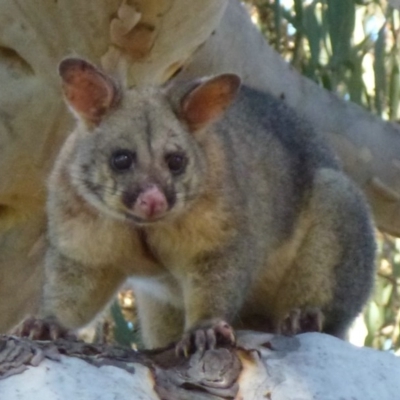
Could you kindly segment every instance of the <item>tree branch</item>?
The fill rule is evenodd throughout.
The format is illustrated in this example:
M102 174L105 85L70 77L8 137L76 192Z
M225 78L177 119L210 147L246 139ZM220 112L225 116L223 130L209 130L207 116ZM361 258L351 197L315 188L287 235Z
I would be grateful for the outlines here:
M392 354L366 348L361 349L333 337L316 333L303 334L293 338L246 332L239 333L239 348L221 348L206 351L204 355L195 354L188 358L176 358L173 349L137 353L127 349L65 341L47 342L33 342L0 335L0 392L3 398L9 400L28 400L46 399L49 393L55 398L89 400L97 399L108 400L117 398L121 400L136 398L147 400L201 400L236 399L313 400L329 400L342 398L392 400L397 398L400 391L400 360Z

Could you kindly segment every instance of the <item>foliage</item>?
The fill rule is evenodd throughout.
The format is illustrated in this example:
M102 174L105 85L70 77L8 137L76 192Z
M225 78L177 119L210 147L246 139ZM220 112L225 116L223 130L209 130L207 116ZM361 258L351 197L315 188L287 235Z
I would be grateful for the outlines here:
M397 36L400 25L399 12L388 6L385 0L315 0L311 1L295 0L247 0L254 21L266 35L271 44L291 63L305 75L327 89L334 91L341 96L363 106L385 118L397 120L399 112L399 57Z
M247 0L247 5L254 21L279 53L302 73L323 87L336 93L343 98L354 102L385 119L395 121L399 120L399 69L400 57L398 40L400 25L400 13L383 0L315 0L311 1L293 0ZM368 331L364 344L378 348L398 350L400 346L400 240L384 235L378 235L378 270L375 292L364 313L364 320Z
M364 312L364 318L368 332L365 343L367 345L377 348L397 351L399 354L400 344L400 240L386 235L378 235L379 252L378 255L378 265L379 267L374 295Z
M142 343L140 337L138 329L138 325L134 294L133 294L132 290L121 290L118 295L118 299L111 305L110 314L106 319L107 320L112 321L113 329L111 337L107 341L115 341L124 346L138 348L142 347Z

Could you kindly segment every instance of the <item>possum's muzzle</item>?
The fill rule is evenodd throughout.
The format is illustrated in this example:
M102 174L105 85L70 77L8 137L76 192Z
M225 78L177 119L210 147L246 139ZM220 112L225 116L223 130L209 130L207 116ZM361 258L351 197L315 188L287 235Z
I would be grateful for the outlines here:
M140 191L135 193L129 193L123 196L122 200L124 204L128 209L128 217L133 220L135 220L139 223L153 222L162 218L172 206L174 204L174 200L170 198L165 193L157 184L149 184Z

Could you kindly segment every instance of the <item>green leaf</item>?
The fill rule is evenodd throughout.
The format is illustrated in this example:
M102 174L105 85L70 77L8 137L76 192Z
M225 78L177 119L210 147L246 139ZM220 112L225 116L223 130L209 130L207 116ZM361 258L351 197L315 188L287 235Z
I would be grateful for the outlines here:
M391 120L398 120L398 114L400 95L400 85L399 64L396 56L394 56L389 81L389 115ZM396 271L398 277L400 273L400 264L396 264Z
M315 2L304 8L304 31L309 43L311 55L311 61L313 65L318 65L319 61L320 53L320 49L322 37L322 30L315 13Z
M389 305L391 297L392 297L393 289L393 285L391 284L387 284L383 289L381 293L381 298L380 302L383 307L387 307Z
M381 327L384 321L383 310L377 305L375 301L371 301L368 307L367 308L365 321L369 332L377 332Z
M386 95L386 79L385 56L385 26L384 24L380 30L379 29L378 37L375 43L374 71L375 81L375 104L377 112L380 116L383 112L385 95Z
M297 21L298 20L301 24L303 20L303 0L294 0L294 9Z
M274 3L274 18L276 37L276 48L278 49L280 48L281 38L281 30L282 22L281 9L280 0L275 0Z
M332 81L331 74L329 74L324 70L321 75L322 83L324 88L330 91L331 91L333 86Z
M392 263L393 273L394 276L400 278L400 263L396 261ZM397 96L399 95L397 94L396 94Z
M129 328L127 323L123 315L119 305L116 300L111 307L111 314L113 318L115 323L114 334L115 339L120 345L130 347L134 341L135 337L133 331Z
M350 77L348 81L348 89L350 97L350 100L362 106L362 95L364 91L364 82L362 78L362 59L355 54L352 58L352 63L349 64L350 68Z
M352 36L355 25L355 4L353 0L326 0L327 5L328 7L326 13L329 34L332 50L332 63L334 67L349 59L351 46Z

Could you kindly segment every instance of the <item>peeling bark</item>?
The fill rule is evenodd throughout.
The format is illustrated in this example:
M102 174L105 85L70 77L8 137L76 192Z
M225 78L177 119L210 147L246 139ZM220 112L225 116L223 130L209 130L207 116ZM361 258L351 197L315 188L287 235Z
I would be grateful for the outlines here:
M240 332L239 336L239 347L208 350L202 355L195 353L190 358L177 357L172 348L153 351L137 352L127 349L59 340L55 342L34 342L0 335L0 393L6 400L45 400L49 399L110 400L116 399L123 400L133 399L152 400L216 400L227 399L246 400L263 399L286 400L335 400L339 399L370 400L396 400L400 391L400 360L392 354L366 348L360 349L336 338L318 333L310 333L291 338L251 332Z
M45 359L60 362L63 356L76 357L96 367L111 366L123 369L134 375L137 364L146 367L149 371L149 381L142 383L153 387L157 395L164 400L195 399L233 399L238 394L239 388L237 381L242 369L239 354L250 359L252 356L250 351L227 348L220 348L207 351L203 354L195 354L189 358L177 357L173 347L152 351L136 352L126 348L115 347L99 344L88 344L83 342L60 339L53 342L36 342L25 339L0 335L0 379L6 379L14 375L23 373L30 367L37 367Z

